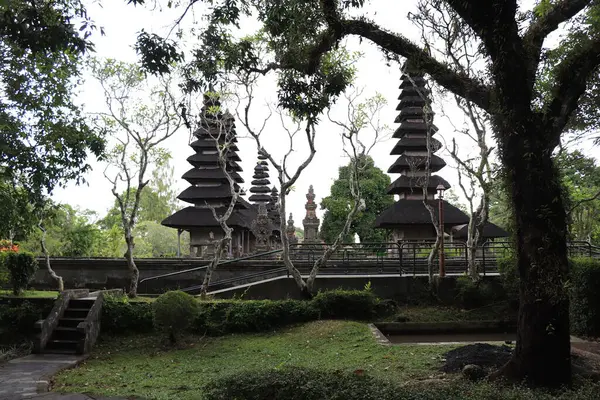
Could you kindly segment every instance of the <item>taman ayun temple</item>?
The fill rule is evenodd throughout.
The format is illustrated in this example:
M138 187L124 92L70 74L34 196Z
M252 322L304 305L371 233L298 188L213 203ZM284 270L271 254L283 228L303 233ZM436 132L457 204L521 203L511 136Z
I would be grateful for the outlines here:
M444 160L435 154L442 147L441 142L434 137L440 133L434 123L426 81L423 74L416 70L407 69L401 77L399 103L397 107L398 115L395 122L400 124L392 137L398 139L390 154L398 157L386 172L400 175L387 189L388 194L397 196L397 201L375 219L375 227L389 231L389 242L435 238L436 233L428 210L423 204L423 188L426 184L427 199L434 206L436 222L439 218L437 193L439 188L450 189L450 184L436 173L446 166ZM219 100L206 95L200 117L200 126L194 134L195 139L190 145L194 153L187 160L193 167L181 177L191 185L179 195L178 199L191 204L162 221L162 225L190 232L190 256L208 258L213 256L215 241L223 236L222 228L211 211L211 206L219 216L224 214L232 199L230 184L219 164L217 141L220 146L229 143L226 168L235 183L235 190L239 191L243 181L238 151L234 117L227 112L216 111L220 105ZM252 178L247 201L242 197L247 194L242 192L227 223L233 230L232 241L225 257L238 257L258 252L280 248L281 242L279 201L277 187L272 187L269 178L269 165L266 157L259 154ZM444 230L452 239L465 240L469 216L451 204L444 200ZM321 243L318 232L320 221L316 214L315 194L311 185L306 196L306 216L303 221L306 243L312 244ZM508 236L506 232L494 224L489 223L484 227L483 236L487 238ZM290 213L286 234L292 243L296 242L292 217ZM432 155L428 163L427 137L429 132Z

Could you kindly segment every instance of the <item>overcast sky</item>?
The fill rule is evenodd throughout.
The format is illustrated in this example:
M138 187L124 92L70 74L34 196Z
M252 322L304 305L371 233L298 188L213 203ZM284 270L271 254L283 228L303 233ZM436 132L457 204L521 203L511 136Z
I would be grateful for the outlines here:
M137 58L133 47L137 34L143 27L146 31L162 34L168 31L177 14L168 9L159 12L129 5L123 0L103 1L102 9L95 2L89 1L88 13L106 32L105 36L95 35L96 57L108 57L127 62L136 62ZM316 147L317 152L310 166L305 170L295 186L295 190L288 198L288 212L294 213L295 226L300 226L304 215L305 195L310 184L314 185L317 202L329 194L329 189L338 172L338 167L347 163L342 147L339 128L325 118L317 129ZM387 99L388 104L381 114L381 122L395 129L397 98L399 94L400 68L397 64L388 65L376 47L368 42L351 38L345 42L349 50L363 52L363 56L358 63L357 88L364 88L363 100L379 92ZM96 211L101 217L113 203L110 185L103 176L104 164L92 161L93 170L85 176L88 184L77 186L73 184L56 191L53 197L57 201ZM396 1L372 0L366 8L370 16L384 27L418 41L419 32L405 16L414 9L415 0ZM454 132L453 126L462 126L464 117L449 100L444 104L433 104L434 111L438 113L434 121L440 130L435 137L449 146L455 136L465 155L471 155L474 149L463 136ZM191 167L185 159L194 152L188 145L189 131L182 129L167 141L164 146L172 152L175 177L173 184L179 193L190 185L179 177ZM264 103L276 101L276 87L274 77L267 77L261 83L256 94L257 99L252 116L254 125L258 127L269 113ZM264 133L266 148L277 158L282 157L288 146L287 137L282 129L278 118L271 118ZM81 89L80 100L88 112L102 111L104 107L104 98L97 83L87 75L86 83ZM238 144L247 190L256 162L256 146L252 138L241 138ZM388 155L397 140L392 139L376 145L371 153L377 166L386 171L396 158ZM438 173L452 184L455 191L459 193L456 171L448 154L441 150L437 154L443 157L448 165ZM346 113L347 103L343 100L330 111L333 119L344 120ZM299 136L297 149L292 160L293 167L307 155L305 144ZM598 148L592 148L588 143L582 147L586 154L598 156ZM249 33L258 26L248 20L243 29ZM238 122L237 127L238 136L245 136L244 128ZM271 170L271 183L275 183L274 171ZM395 180L399 175L393 174L390 179ZM442 107L446 116L439 115ZM319 218L324 211L318 210Z

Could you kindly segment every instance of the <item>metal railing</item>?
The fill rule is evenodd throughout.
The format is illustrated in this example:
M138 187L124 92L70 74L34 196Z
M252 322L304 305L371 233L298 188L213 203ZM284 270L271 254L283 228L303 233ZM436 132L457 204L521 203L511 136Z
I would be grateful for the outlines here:
M318 274L358 275L387 273L401 276L407 274L414 276L428 274L428 257L436 240L405 240L394 243L361 243L343 244L333 253ZM208 289L212 291L241 284L255 282L289 274L279 257L272 257L283 251L279 249L219 262L218 266L237 263L248 260L269 260L272 267L265 270L222 279L211 282ZM512 242L491 240L484 243L477 248L475 258L480 274L498 273L498 261L515 253ZM301 273L308 273L314 264L331 245L319 243L300 243L290 245L290 258ZM464 274L468 268L468 253L466 243L459 241L445 243L444 249L446 272L450 274ZM600 258L600 248L587 242L576 241L569 243L569 257L591 257ZM147 282L174 276L201 271L207 268L208 264L202 266L140 279L140 288L142 292ZM188 292L198 292L203 285L195 285L181 289ZM439 253L434 260L436 267L439 261Z

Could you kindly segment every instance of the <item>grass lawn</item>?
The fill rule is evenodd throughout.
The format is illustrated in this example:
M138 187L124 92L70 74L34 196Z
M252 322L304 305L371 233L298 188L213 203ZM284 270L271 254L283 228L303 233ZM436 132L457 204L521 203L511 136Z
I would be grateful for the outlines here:
M17 297L40 298L57 298L59 291L44 291L30 290L24 291L20 296L14 296L12 290L4 290L0 289L0 297Z
M516 311L512 311L508 308L506 302L495 304L470 310L464 310L456 307L436 305L432 306L401 305L395 317L390 318L390 320L398 319L398 317L404 317L411 322L430 322L453 321L490 320L503 320L516 319Z
M278 368L284 366L297 366L323 369L353 371L360 369L369 375L398 382L435 375L442 361L440 356L455 346L383 346L376 343L367 325L363 323L340 321L318 321L268 334L238 335L216 338L190 338L183 349L169 351L162 347L157 338L152 336L132 336L106 339L96 347L88 361L75 369L66 371L56 376L54 390L61 392L84 392L103 395L138 396L149 399L202 399L202 385L213 379L243 370Z

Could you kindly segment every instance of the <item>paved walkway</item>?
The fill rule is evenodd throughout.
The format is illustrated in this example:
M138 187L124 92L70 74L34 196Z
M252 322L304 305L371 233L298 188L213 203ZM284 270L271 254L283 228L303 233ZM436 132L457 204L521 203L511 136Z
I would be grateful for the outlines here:
M75 366L85 358L84 356L53 354L43 354L39 355L33 354L27 356L15 359L0 365L0 400L14 400L34 398L34 399L55 400L86 400L90 399L99 400L107 400L110 398L92 397L87 395L79 394L62 395L55 393L47 393L49 388L49 378L61 370L67 368Z

